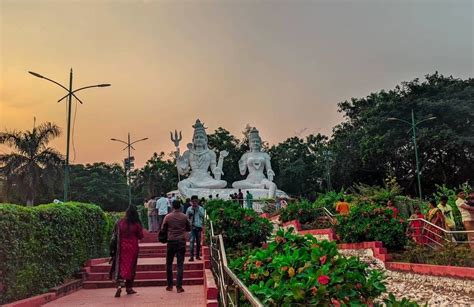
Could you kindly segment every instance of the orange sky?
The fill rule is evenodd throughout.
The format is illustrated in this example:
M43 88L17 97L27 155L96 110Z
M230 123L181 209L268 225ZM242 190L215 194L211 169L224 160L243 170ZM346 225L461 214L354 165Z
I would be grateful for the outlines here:
M0 0L1 51L0 90L0 129L31 129L34 115L38 122L51 121L66 129L66 104L55 102L66 93L56 85L29 75L26 71L31 70L67 85L69 69L74 68L74 88L99 83L112 83L111 88L89 89L77 95L86 103L77 108L74 138L76 164L97 161L120 162L124 155L120 144L109 141L111 137L125 139L129 130L133 139L149 137L148 141L136 145L136 155L138 167L156 151L170 152L173 146L169 138L169 130L182 129L183 135L182 150L190 139L195 118L203 120L211 132L221 125L239 136L246 124L257 126L265 140L275 144L305 129L303 135L320 132L326 134L343 118L337 112L337 103L351 97L359 97L435 71L462 78L473 77L473 1L440 2L428 1L329 1L264 1L26 1ZM52 145L65 152L66 133ZM3 145L0 152L9 150Z

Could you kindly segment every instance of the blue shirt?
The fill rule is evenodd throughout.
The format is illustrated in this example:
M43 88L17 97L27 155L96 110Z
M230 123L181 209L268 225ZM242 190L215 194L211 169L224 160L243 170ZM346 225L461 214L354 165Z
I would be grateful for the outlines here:
M205 212L204 208L200 206L194 207L190 206L192 207L187 208L186 215L190 221L192 226L198 227L202 228Z

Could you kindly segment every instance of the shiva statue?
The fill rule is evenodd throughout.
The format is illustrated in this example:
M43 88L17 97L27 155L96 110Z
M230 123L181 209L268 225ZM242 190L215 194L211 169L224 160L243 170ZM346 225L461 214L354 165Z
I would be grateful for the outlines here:
M177 167L179 175L184 175L189 174L188 178L178 181L178 189L183 197L192 197L190 189L218 189L225 188L227 184L225 180L220 180L221 175L223 175L222 169L223 159L228 153L224 151L220 152L219 163L216 163L216 155L214 151L208 148L208 140L204 125L198 118L193 126L194 130L192 143L187 144L188 149L181 156L179 152L179 143L172 139L175 143L177 148L176 155ZM210 169L215 178L213 178L208 171Z
M244 154L238 162L241 175L245 175L248 169L249 174L245 180L237 181L232 184L233 188L246 189L264 189L268 190L268 197L274 199L277 187L276 184L272 182L275 175L271 165L270 156L266 153L261 151L261 139L258 131L254 126L249 133L249 143L250 151ZM264 173L265 168L268 180Z

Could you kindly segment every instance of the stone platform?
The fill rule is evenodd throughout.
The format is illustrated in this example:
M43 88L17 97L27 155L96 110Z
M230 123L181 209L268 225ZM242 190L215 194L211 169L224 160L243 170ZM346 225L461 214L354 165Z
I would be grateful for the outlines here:
M202 188L200 189L190 189L190 195L198 195L199 199L203 198L208 199L211 194L214 200L217 194L219 199L229 200L231 194L238 193L238 189L233 188L215 189L210 189ZM264 189L242 189L242 193L244 194L244 201L245 199L246 191L249 191L253 196L254 201L261 199L268 199L268 190ZM284 192L280 190L276 190L276 197L279 198L279 197L289 199L288 195ZM184 198L188 198L185 196L180 194L178 190L167 192L169 194L173 193L177 195L181 195Z

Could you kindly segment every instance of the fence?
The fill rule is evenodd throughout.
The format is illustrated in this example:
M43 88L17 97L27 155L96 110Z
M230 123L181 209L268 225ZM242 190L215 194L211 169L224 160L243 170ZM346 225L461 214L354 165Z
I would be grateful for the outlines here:
M436 225L424 219L420 218L413 218L408 220L410 224L407 230L407 235L412 237L415 241L415 242L433 247L433 248L443 246L448 243L463 244L473 244L474 241L469 240L468 234L474 234L474 230L466 231L455 231L447 230ZM465 241L464 238L468 238Z
M219 301L220 305L225 307L230 306L234 306L249 305L257 307L263 307L263 305L248 289L243 283L232 271L228 266L226 253L222 235L215 235L212 223L206 215L211 230L210 245L211 269L217 282L219 294Z

